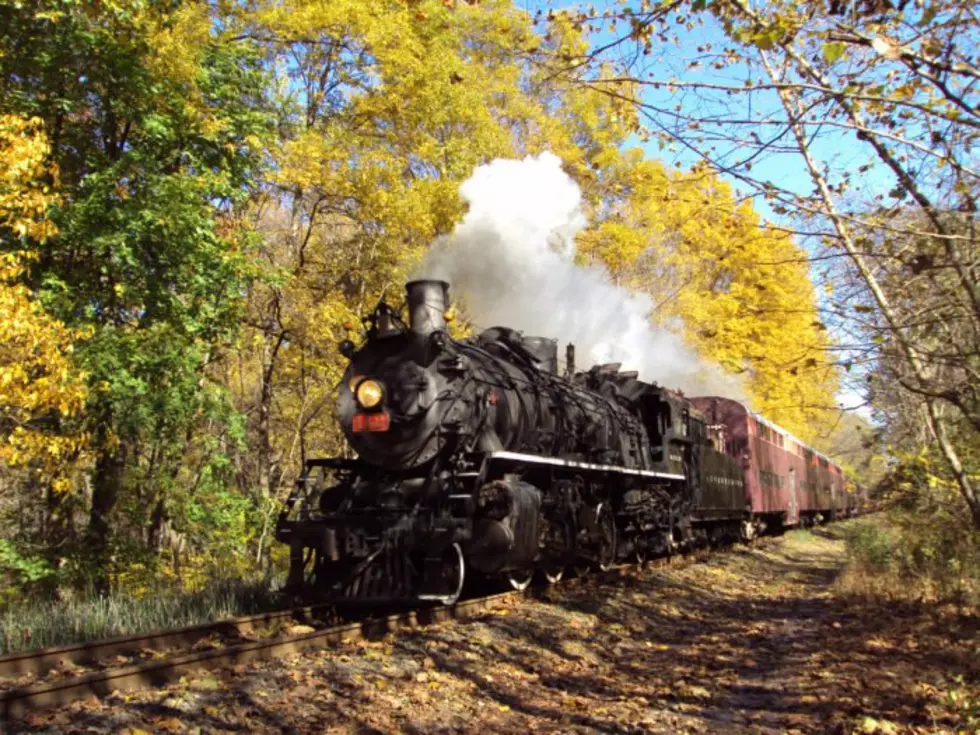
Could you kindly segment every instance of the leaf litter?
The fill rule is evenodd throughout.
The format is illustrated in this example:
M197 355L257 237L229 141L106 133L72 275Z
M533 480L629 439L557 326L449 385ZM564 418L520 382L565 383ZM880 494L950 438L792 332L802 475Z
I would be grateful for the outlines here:
M697 563L643 570L632 568L543 591L476 618L276 659L199 672L167 687L83 701L64 708L34 713L11 725L11 732L124 732L223 733L227 732L412 733L551 732L574 733L973 733L973 713L980 698L980 656L977 611L933 605L894 604L884 607L834 596L832 583L845 561L839 533L832 528L806 534L789 534L757 548L740 547ZM950 696L950 682L956 679L958 696Z

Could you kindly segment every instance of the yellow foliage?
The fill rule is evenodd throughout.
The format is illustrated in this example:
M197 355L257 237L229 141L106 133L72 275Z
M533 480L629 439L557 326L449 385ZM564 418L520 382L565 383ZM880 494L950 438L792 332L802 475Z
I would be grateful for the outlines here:
M47 477L58 491L69 489L68 475L78 461L88 438L79 430L66 430L65 422L78 416L82 411L86 395L84 385L71 360L72 344L77 335L44 311L23 281L25 263L36 257L29 251L0 254L0 461L10 467L26 467ZM38 121L2 116L0 120L0 169L5 172L0 190L0 235L5 230L20 239L42 240L54 233L54 228L44 215L56 198L50 186L43 181L56 181L56 172L46 165L48 146Z
M649 292L657 306L655 318L663 324L679 323L684 337L704 357L716 362L730 372L744 376L754 408L807 441L826 431L837 415L834 409L838 375L827 355L830 341L818 315L816 293L809 276L806 254L786 233L762 227L749 203L739 204L731 188L710 171L701 167L689 172L673 172L633 150L607 166L601 192L592 202L597 223L579 242L581 257L604 262L620 285Z
M211 20L208 7L205 3L191 3L183 6L173 13L164 15L143 14L148 26L148 45L152 52L147 61L147 66L158 78L170 80L196 91L197 76L200 70L200 57L210 40L211 32Z
M8 115L0 115L0 229L10 230L16 237L42 240L53 234L55 228L45 216L49 207L55 200L53 190L57 183L57 171L47 166L46 159L50 151L47 139L43 132L42 121L36 118L29 119Z
M332 393L345 367L335 345L343 338L359 339L359 333L349 334L344 322L360 323L360 317L383 297L396 306L403 301L402 286L431 240L450 230L463 212L458 186L480 164L499 156L515 155L524 130L542 130L543 108L522 90L523 71L514 54L535 41L527 18L502 1L452 7L434 0L405 4L374 0L290 0L262 5L249 20L274 42L275 53L291 61L282 68L284 90L301 80L304 112L277 147L274 183L291 195L262 203L256 226L264 241L262 257L276 277L273 283L257 284L249 295L249 325L262 325L243 335L237 360L225 378L250 416L256 401L261 401L263 375L270 376L275 397L270 420L272 452L285 466L298 460L297 435L302 424L308 452L337 452L341 439L332 415ZM309 38L331 39L329 43L307 44Z
M277 277L249 293L249 327L224 377L248 416L265 416L257 404L267 401L269 439L274 462L295 469L301 430L307 453L337 452L342 444L332 416L332 394L346 362L335 350L340 339L360 337L345 330L382 297L399 306L404 282L433 238L450 231L463 213L458 187L481 162L551 150L582 188L593 226L580 236L580 258L604 262L620 285L652 294L660 321L677 323L696 350L730 370L746 372L756 407L805 438L811 434L818 418L817 405L833 405L832 373L822 360L823 332L812 326L817 311L805 264L764 265L802 257L790 238L763 230L749 205L739 205L730 189L706 170L679 174L623 146L640 128L629 85L606 84L616 95L603 94L566 77L559 60L587 51L587 43L568 15L556 12L546 37L535 35L528 17L503 0L450 6L437 0L393 4L382 0L287 0L259 4L249 15L249 32L270 39L270 53L278 57L284 110L297 105L292 127L276 147L274 183L287 195L269 197L256 212L256 226L263 239L262 260ZM542 57L527 65L525 56L546 47L556 67ZM452 329L465 331L465 314Z
M655 303L654 319L662 325L676 327L698 353L732 373L742 375L755 408L807 441L827 431L838 413L834 410L838 376L827 355L829 338L819 319L816 292L810 279L806 254L786 233L764 228L750 203L739 203L731 187L704 166L688 172L672 171L637 148L624 148L630 136L640 129L631 100L635 90L621 84L611 96L572 84L562 94L541 144L562 156L568 171L581 185L591 226L578 236L578 257L582 262L602 262L618 286L648 293ZM580 39L559 13L556 55L581 53ZM561 85L544 71L552 92Z

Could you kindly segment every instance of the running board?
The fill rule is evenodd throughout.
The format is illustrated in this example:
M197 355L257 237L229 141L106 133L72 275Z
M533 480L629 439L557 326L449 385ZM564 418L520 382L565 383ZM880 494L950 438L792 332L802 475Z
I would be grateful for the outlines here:
M534 464L614 473L659 479L681 481L685 479L684 475L626 468L612 465L601 465L549 457L506 451L499 451L490 453L489 460L506 460Z

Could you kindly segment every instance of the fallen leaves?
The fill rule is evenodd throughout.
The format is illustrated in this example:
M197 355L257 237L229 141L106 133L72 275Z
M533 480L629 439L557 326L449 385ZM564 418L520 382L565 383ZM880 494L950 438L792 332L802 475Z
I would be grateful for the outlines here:
M866 717L861 720L859 732L866 735L896 735L899 731L899 726L894 723L884 719L879 720L871 717Z
M612 574L548 590L548 603L526 598L507 608L508 615L488 614L479 619L405 632L376 641L358 641L280 661L237 665L227 671L201 672L162 692L140 692L85 704L71 713L71 724L97 731L202 732L238 731L519 732L771 732L903 735L956 731L978 672L970 629L977 619L927 610L906 610L896 616L854 607L825 594L841 559L840 543L813 533L804 543L791 535L750 550L713 556L708 562L631 574L627 588ZM29 722L34 727L67 722L64 710ZM795 571L791 579L775 579L774 564ZM951 688L945 677L956 671L971 674Z

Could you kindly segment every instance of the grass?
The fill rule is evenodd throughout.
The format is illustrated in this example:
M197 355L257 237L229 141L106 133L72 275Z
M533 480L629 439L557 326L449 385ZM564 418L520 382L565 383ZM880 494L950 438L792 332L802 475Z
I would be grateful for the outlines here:
M843 594L873 599L896 599L959 603L969 605L980 605L980 536L971 528L936 522L911 513L893 511L873 514L850 523L844 535L847 548L848 562L837 583L837 590Z
M812 540L815 538L812 532L808 529L797 529L790 532L791 536L796 540L800 542L807 542Z
M226 581L214 583L195 593L162 595L139 599L125 596L63 601L29 601L17 604L0 613L0 654L46 647L101 640L118 636L143 633L163 629L172 629L211 622L225 618L258 613L274 609L280 604L278 595L270 585L261 582Z

